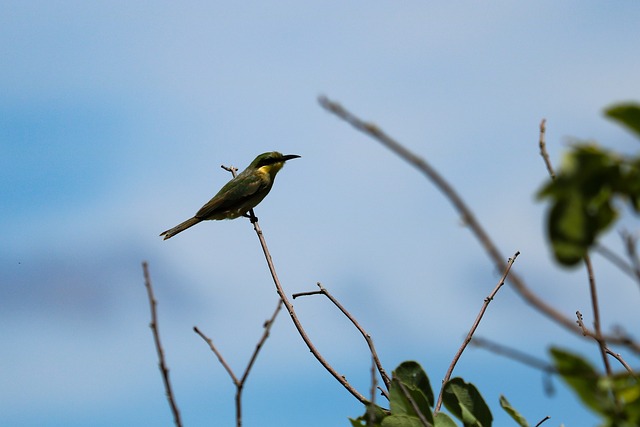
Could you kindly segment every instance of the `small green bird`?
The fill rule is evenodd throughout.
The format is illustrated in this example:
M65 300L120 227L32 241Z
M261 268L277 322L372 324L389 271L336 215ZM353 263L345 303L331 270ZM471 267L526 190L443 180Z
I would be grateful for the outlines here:
M247 213L261 202L272 188L276 175L288 160L301 157L297 155L284 155L276 151L259 154L246 169L222 187L220 191L195 214L195 216L160 234L166 240L194 225L204 220L212 220L233 219L243 216L249 217Z

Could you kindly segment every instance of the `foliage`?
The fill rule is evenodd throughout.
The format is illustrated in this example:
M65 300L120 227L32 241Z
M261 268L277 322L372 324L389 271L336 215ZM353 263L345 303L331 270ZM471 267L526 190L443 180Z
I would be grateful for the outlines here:
M394 371L389 394L389 411L373 405L367 405L366 413L360 417L350 420L353 427L421 427L425 426L444 427L453 427L457 425L451 417L445 413L441 412L434 413L434 396L427 375L419 364L412 361L404 362ZM491 412L480 394L473 384L467 383L460 378L453 378L444 385L443 402L453 417L461 421L464 427L491 427L492 419Z
M540 199L549 199L551 204L547 220L547 230L556 259L563 265L573 266L579 263L594 244L598 236L607 229L617 219L618 211L614 200L618 198L627 201L636 213L640 212L640 157L626 158L588 143L581 143L573 146L572 150L568 153L556 178L549 181L540 191L538 195ZM605 111L606 115L622 124L640 136L640 106L633 104L624 104L612 107Z
M576 265L584 258L599 236L618 219L619 201L626 202L635 213L640 213L640 157L626 157L588 143L577 143L566 156L559 173L539 190L538 197L550 201L550 206L547 221L547 228L554 255L561 264L568 266ZM389 394L389 411L370 403L364 416L350 420L353 427L420 427L424 426L447 427L457 426L454 417L465 427L490 427L494 418L484 399L474 385L454 377L443 386L442 400L450 415L434 410L434 400L428 377L417 362L404 362L394 372ZM599 372L585 359L566 350L553 347L550 351L554 369L585 406L602 418L602 427L640 427L640 379L630 372L607 375ZM624 126L636 136L640 137L640 104L627 103L612 106L605 111L605 116ZM519 427L527 427L531 425L509 402L503 395L498 399L501 407Z
M553 348L551 354L558 372L562 378L581 400L584 405L602 417L604 422L603 426L631 427L640 425L640 380L629 373L620 374L610 377L598 373L592 365L581 357L564 350Z

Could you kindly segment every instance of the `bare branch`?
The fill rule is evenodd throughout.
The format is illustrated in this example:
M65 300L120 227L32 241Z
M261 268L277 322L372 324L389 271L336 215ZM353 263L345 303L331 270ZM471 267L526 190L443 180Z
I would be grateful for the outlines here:
M212 340L202 332L201 332L197 326L194 326L193 330L206 342L217 357L219 361L227 372L233 381L234 385L239 386L240 382L234 373L231 367L226 361L218 349L214 345Z
M513 257L508 260L507 266L503 274L498 283L488 297L486 297L482 306L472 326L462 344L453 359L442 381L442 386L437 401L434 412L437 413L440 409L442 402L444 389L444 385L450 378L457 363L465 349L471 340L489 304L503 285L515 260L519 256L520 252L516 252Z
M370 403L371 407L368 411L368 425L374 425L374 408L376 400L377 379L376 372L376 365L375 361L372 356L370 372L371 383L370 394Z
M282 307L282 303L279 299L277 306L272 315L264 324L264 329L263 334L261 338L257 344L241 380L241 384L244 384L249 373L256 359L259 352L264 344L266 340L269 336L271 328L276 318Z
M637 238L638 237L624 230L620 234L622 239L625 244L626 251L629 258L633 267L632 268L636 279L640 284L640 259L637 253Z
M583 335L588 336L592 338L597 341L602 347L604 352L610 355L620 362L627 371L636 378L636 375L632 368L629 366L619 353L615 353L607 347L604 343L600 343L597 337L590 331L585 326L582 313L579 311L576 312L577 322L578 326L582 329ZM609 370L608 375L612 375Z
M606 353L610 355L620 362L623 366L629 373L630 374L636 378L638 378L634 371L633 370L627 362L623 359L619 353L615 353L608 348L605 348Z
M633 279L640 282L640 271L636 271L634 267L623 259L622 257L611 250L602 244L596 243L593 247L594 251L598 253L624 273Z
M351 322L358 330L366 341L374 361L387 390L389 389L391 380L389 378L381 363L371 337L350 313L342 305L339 301L324 288L320 282L316 283L320 289L319 291L303 292L292 295L292 298L303 296L307 296L319 294L325 295ZM384 393L387 398L388 398L388 394Z
M204 334L196 327L194 327L194 331L204 339L208 344L230 376L236 388L235 400L236 410L236 426L241 427L242 423L242 394L243 388L252 367L261 349L269 335L272 326L282 306L282 302L279 300L276 308L272 315L264 324L264 329L262 337L259 340L241 379L239 381L231 368L226 362L222 355L214 345L211 339Z
M599 306L594 272L589 255L585 255L584 260L588 275L589 286L591 298L593 314L594 316L594 329L595 333L594 337L599 347L607 375L611 375L612 373L608 358L606 354L606 343L602 336L600 322Z
M382 131L374 124L365 122L334 101L323 96L319 98L319 102L322 107L382 144L420 171L438 188L453 205L483 247L498 270L503 271L506 267L505 259L473 213L460 196L446 180L432 167L428 163ZM576 326L574 321L548 304L531 290L525 282L516 273L510 273L509 280L513 289L530 305L561 326L575 334L579 334L580 330ZM627 346L637 353L640 353L640 344L626 337L606 336L608 342Z
M157 302L154 295L147 262L143 262L142 264L146 290L148 295L149 302L151 313L151 320L150 327L152 331L155 345L159 361L159 368L161 372L167 398L174 417L174 422L177 427L181 427L182 423L179 410L176 403L172 389L169 376L169 370L166 364L163 350L160 339L157 315Z
M496 343L484 338L474 337L470 343L470 345L485 349L496 354L498 354L544 372L551 374L557 373L557 370L552 365L541 359L536 358L517 349L509 347Z

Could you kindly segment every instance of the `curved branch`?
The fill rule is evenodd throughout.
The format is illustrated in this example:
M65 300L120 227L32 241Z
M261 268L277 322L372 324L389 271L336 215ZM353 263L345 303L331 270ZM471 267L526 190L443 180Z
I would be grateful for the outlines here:
M296 293L291 296L294 299L301 296L306 296L320 294L325 295L351 322L361 334L365 340L369 348L374 363L388 391L392 380L388 376L381 363L371 337L351 314L351 313L347 311L337 299L325 289L319 281L316 285L321 289L317 291ZM386 392L382 392L387 396Z
M504 257L477 219L458 193L436 170L423 159L412 152L384 132L374 124L363 121L340 105L321 95L319 102L322 107L348 123L358 130L368 135L388 148L404 160L416 168L426 176L444 195L451 202L482 246L499 271L504 271L507 265ZM566 316L555 308L548 304L531 290L520 276L512 272L509 276L509 281L516 292L530 305L569 331L580 336L582 332L571 318ZM610 336L601 337L609 342L627 346L635 352L640 354L640 344L626 337Z

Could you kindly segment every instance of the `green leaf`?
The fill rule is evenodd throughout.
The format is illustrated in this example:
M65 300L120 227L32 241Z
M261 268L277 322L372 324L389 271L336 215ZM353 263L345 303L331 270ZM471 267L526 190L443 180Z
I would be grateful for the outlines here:
M599 383L600 387L607 389L612 389L618 399L621 403L622 413L619 418L615 418L615 422L622 418L629 426L636 426L640 425L640 383L634 375L625 372L624 374L620 374L610 378L605 378Z
M624 174L621 183L619 191L627 197L632 207L636 213L640 213L640 159L636 159L629 162L623 166L623 170Z
M424 427L419 418L414 416L404 415L392 415L385 418L382 423L382 427Z
M397 378L405 385L421 391L427 399L429 403L429 406L433 407L434 403L434 395L428 377L422 368L420 364L414 361L405 361L399 365L393 373L393 376Z
M524 427L529 427L529 423L527 421L518 411L514 409L505 397L501 394L499 401L501 406L511 417L519 426Z
M640 425L640 384L635 376L627 373L611 376L601 375L586 361L581 357L553 347L551 353L558 371L564 380L575 392L585 405L601 416L605 421L604 426L627 427L635 427ZM613 396L614 394L619 404L614 401Z
M493 419L489 409L479 392L473 384L464 382L461 378L454 378L446 383L444 387L443 398L443 402L445 406L454 416L462 421L465 427L490 427Z
M578 356L566 351L553 347L550 351L556 368L563 379L573 390L586 406L598 413L605 415L610 412L612 403L606 390L602 389L598 384L599 380L599 375L589 362Z
M547 230L556 259L562 264L569 266L577 265L595 242L598 236L612 224L618 215L612 202L616 195L625 196L630 190L629 199L633 203L640 200L640 185L631 174L640 172L615 155L589 144L575 145L567 156L555 180L549 182L538 192L538 197L550 199L551 203L547 220Z
M394 376L389 391L391 415L406 415L414 417L418 417L418 412L429 422L433 424L433 415L430 408L429 402L423 392L408 384L404 384L400 385L400 380ZM417 412L413 406L409 398L416 404Z
M610 118L618 122L630 130L638 136L640 136L640 105L635 103L620 103L622 104L617 104L605 110L605 115Z
M376 427L380 426L383 419L387 416L387 412L377 405L367 404L365 414L355 419L349 418L350 421L353 427Z
M588 224L588 219L585 213L584 203L579 194L575 193L559 200L552 206L548 216L548 232L556 259L561 263L565 265L575 265L586 255L589 247L593 242L593 233L591 233Z
M401 363L393 372L393 379L389 390L390 408L393 415L408 415L417 417L419 412L428 422L433 423L433 415L430 408L433 406L433 395L428 378L421 367L417 362L410 361ZM415 404L415 408L411 401Z
M435 423L435 427L457 427L456 423L446 414L442 412L438 412L435 416L434 419Z

